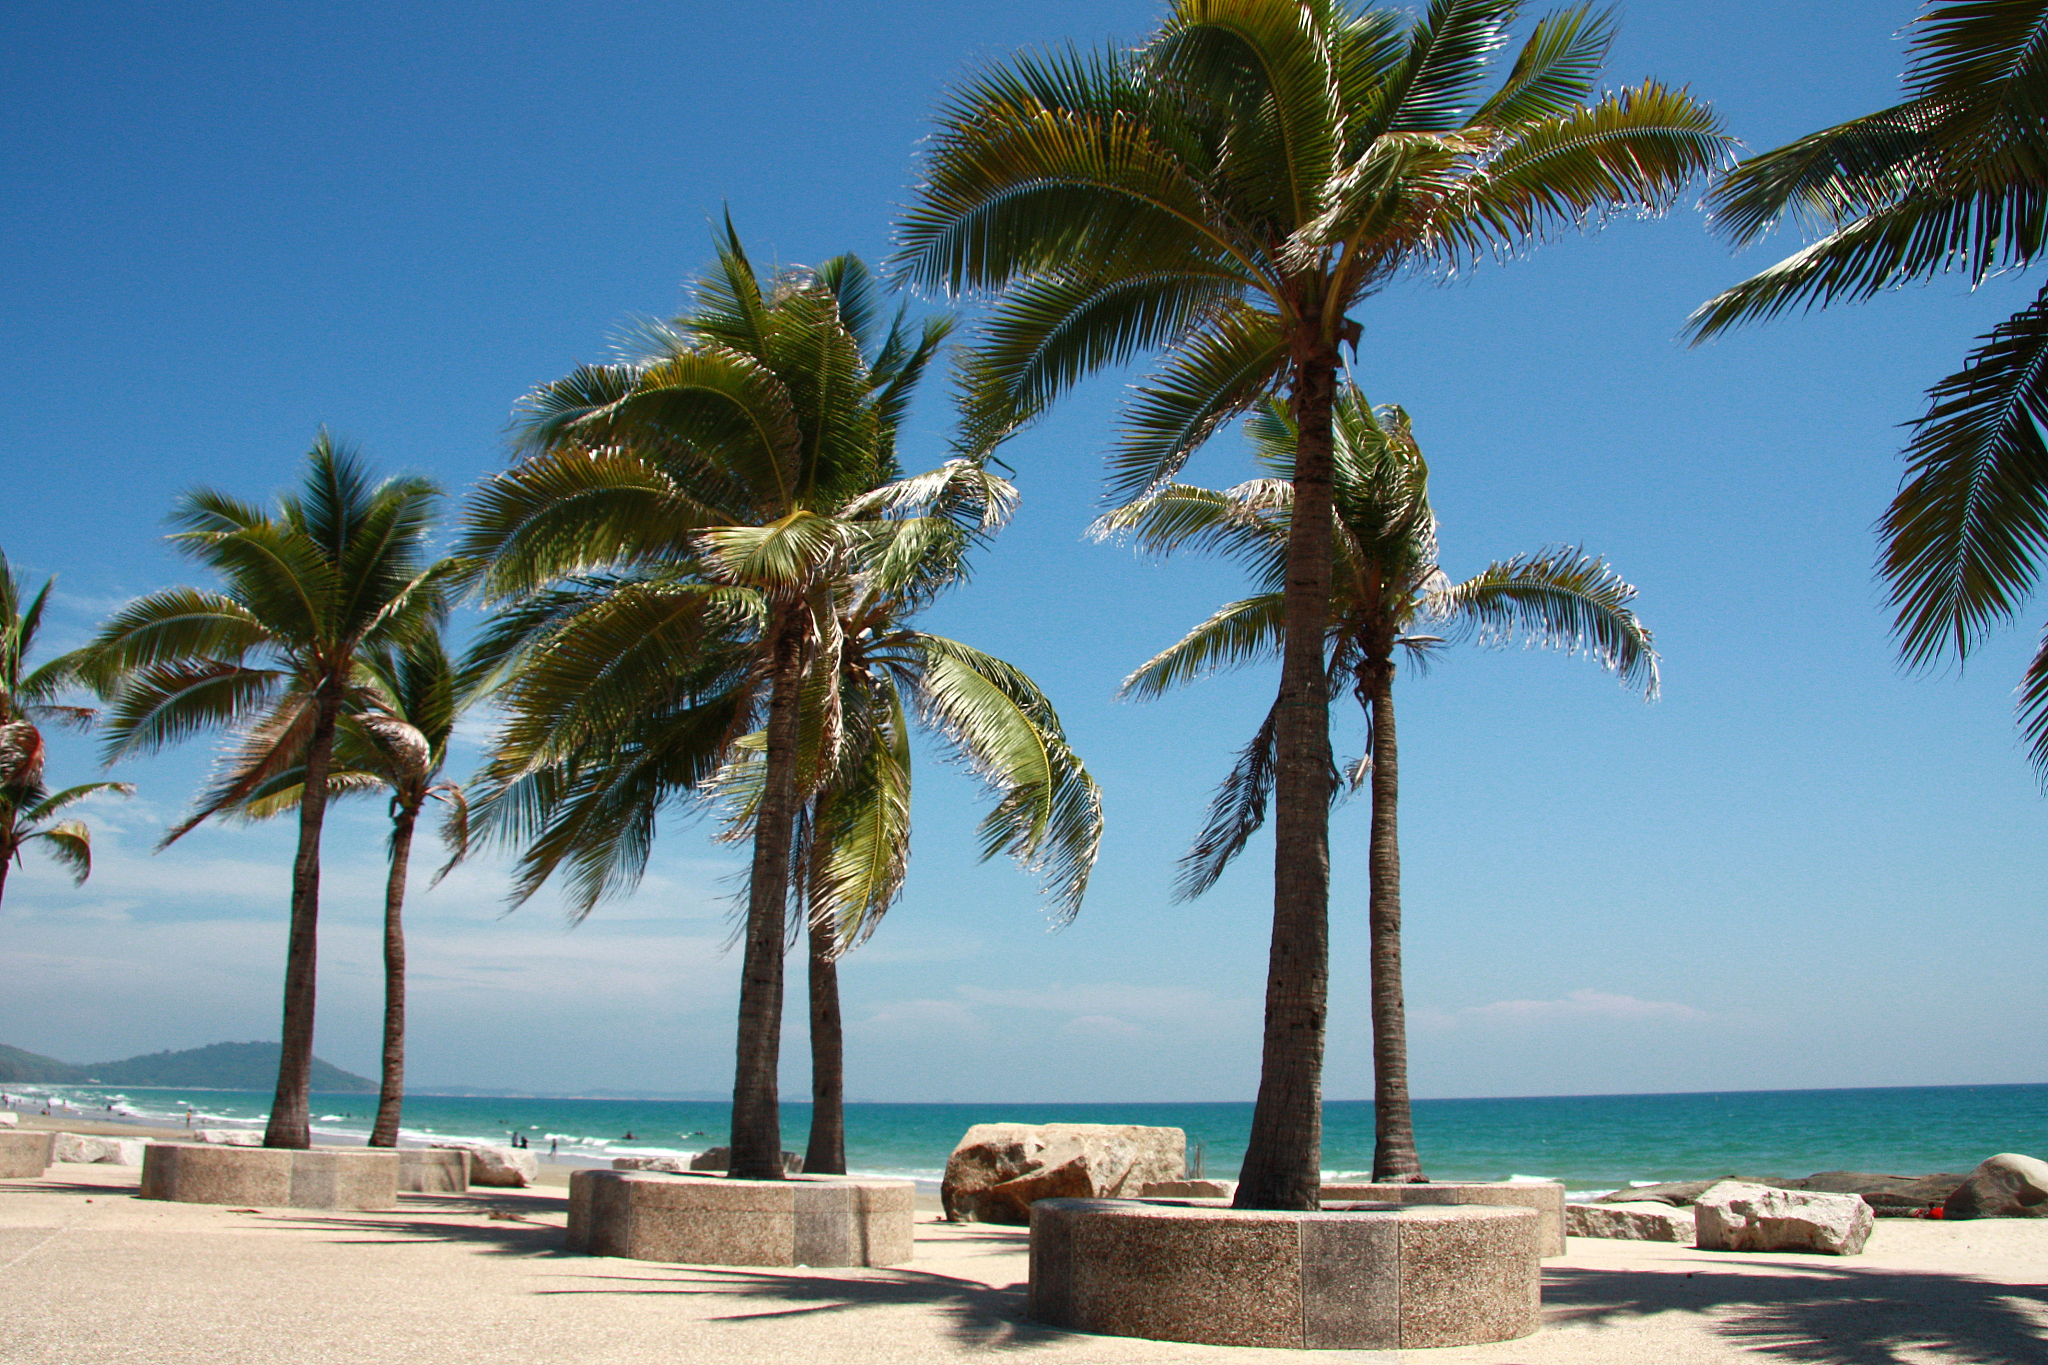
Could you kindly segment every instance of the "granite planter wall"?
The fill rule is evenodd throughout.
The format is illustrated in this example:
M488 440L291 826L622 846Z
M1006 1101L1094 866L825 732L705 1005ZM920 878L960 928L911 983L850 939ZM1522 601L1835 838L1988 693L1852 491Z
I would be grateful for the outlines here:
M1539 1324L1539 1215L1534 1209L1485 1205L1364 1205L1310 1213L1242 1210L1166 1201L1051 1199L1033 1204L1028 1315L1042 1322L1079 1331L1171 1341L1280 1348L1387 1350L1489 1343L1530 1335Z
M399 1156L397 1150L364 1148L296 1150L198 1144L154 1144L145 1149L139 1194L141 1198L195 1203L367 1211L394 1208L397 1203Z
M1539 1216L1539 1254L1544 1258L1565 1255L1565 1187L1556 1181L1520 1182L1333 1183L1322 1186L1321 1197L1324 1204L1361 1201L1382 1201L1403 1204L1503 1205L1536 1209Z
M51 1160L53 1134L41 1131L14 1131L0 1130L0 1178L39 1178L44 1174Z
M581 1170L571 1175L566 1246L571 1252L651 1261L717 1265L833 1267L898 1265L910 1261L915 1190L911 1182L799 1176L780 1181L756 1181L644 1171Z

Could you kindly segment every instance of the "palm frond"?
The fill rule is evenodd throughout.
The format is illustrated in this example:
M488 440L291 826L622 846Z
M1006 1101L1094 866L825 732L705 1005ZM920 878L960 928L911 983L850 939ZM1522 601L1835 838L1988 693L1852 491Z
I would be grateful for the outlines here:
M2043 423L2048 421L2048 287L2031 304L1985 337L1964 368L1930 389L1931 408L1916 422L1903 485L1882 521L1884 576L1889 580L1902 652L1910 664L1924 664L1946 649L1962 658L1995 622L2014 616L2037 581L2039 560L2048 550L2048 444L2043 441Z
M1118 695L1148 698L1221 670L1278 656L1284 632L1283 594L1269 593L1227 604L1170 647L1154 656L1123 681Z
M1641 689L1647 699L1657 696L1659 663L1651 633L1628 607L1637 592L1598 557L1567 547L1496 562L1468 580L1424 594L1420 604L1424 617L1446 623L1449 635L1476 635L1482 644L1501 645L1517 640L1533 646L1589 655L1627 686Z
M1180 860L1175 886L1175 901L1190 901L1210 889L1264 821L1274 783L1277 707L1270 711L1253 738L1241 752L1211 801L1205 825L1192 848Z

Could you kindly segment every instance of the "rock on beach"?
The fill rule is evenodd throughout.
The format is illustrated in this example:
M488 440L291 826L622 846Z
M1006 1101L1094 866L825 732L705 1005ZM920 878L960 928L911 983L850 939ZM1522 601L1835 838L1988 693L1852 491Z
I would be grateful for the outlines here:
M1861 1197L1852 1194L1794 1190L1725 1180L1701 1195L1695 1204L1696 1246L1701 1250L1813 1252L1853 1256L1862 1250L1874 1223L1874 1214Z
M1984 1160L1947 1199L1942 1212L1945 1218L1966 1219L2028 1217L2048 1217L2048 1163L2020 1153L2001 1153Z
M1695 1217L1691 1207L1678 1207L1663 1201L1613 1202L1596 1201L1588 1203L1567 1203L1566 1208L1566 1232L1568 1236L1610 1239L1694 1244L1696 1235Z
M56 1131L52 1136L51 1161L78 1164L107 1164L140 1167L143 1161L143 1150L147 1143L145 1139L90 1135Z
M1026 1125L997 1123L971 1126L950 1156L941 1189L942 1205L949 1220L1029 1225L1031 1202L1052 1197L1135 1197L1150 1184L1185 1179L1186 1133L1180 1128L1089 1124Z

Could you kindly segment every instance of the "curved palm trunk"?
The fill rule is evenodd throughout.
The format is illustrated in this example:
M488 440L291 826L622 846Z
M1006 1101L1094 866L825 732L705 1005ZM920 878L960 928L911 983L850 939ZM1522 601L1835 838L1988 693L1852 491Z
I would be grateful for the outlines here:
M1371 1006L1375 1079L1374 1100L1376 1139L1372 1178L1375 1182L1407 1183L1425 1181L1416 1150L1407 1080L1407 1057L1401 959L1401 879L1398 834L1398 762L1393 690L1396 668L1389 659L1374 665L1369 695L1372 728L1371 829L1369 856L1369 920Z
M784 606L778 613L773 651L763 790L755 824L740 1001L729 1176L742 1179L783 1179L778 1096L779 1034L783 1002L784 933L790 860L797 807L795 769L799 739L803 640L800 607Z
M1297 352L1293 393L1299 431L1284 599L1285 627L1281 683L1276 708L1274 926L1269 961L1260 1087L1235 1202L1239 1208L1312 1210L1320 1206L1320 1091L1328 970L1328 814L1331 780L1324 642L1330 592L1333 493L1332 424L1338 356L1334 345L1317 344ZM1313 337L1320 327L1311 309L1300 324Z
M832 932L815 922L809 928L809 995L813 1109L804 1167L806 1174L845 1174L843 1088L843 1034Z
M395 815L384 925L385 1000L380 1099L369 1147L397 1147L403 1095L405 1016L405 944L401 918L412 842L418 814L418 808L401 806Z
M12 851L8 850L4 853L0 853L0 899L4 899L5 884L12 859Z
M264 1138L265 1147L303 1149L310 1147L309 1081L313 1049L321 833L328 793L327 782L341 701L339 684L331 680L322 683L317 694L315 723L308 741L300 816L299 841L294 863L278 1081Z

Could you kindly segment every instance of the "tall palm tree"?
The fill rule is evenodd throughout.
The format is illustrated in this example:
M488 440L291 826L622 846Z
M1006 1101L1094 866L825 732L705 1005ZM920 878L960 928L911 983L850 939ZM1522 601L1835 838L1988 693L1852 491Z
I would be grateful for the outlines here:
M90 829L80 820L54 818L76 803L103 792L133 793L128 783L91 782L51 793L44 780L45 744L39 722L48 721L83 729L95 716L90 709L63 704L57 700L73 677L69 655L32 668L28 664L54 578L29 599L4 554L0 551L0 896L4 896L6 877L26 846L38 843L82 884L91 872Z
M2033 263L2048 252L2048 0L1939 0L1913 21L1904 101L1743 161L1717 181L1709 197L1716 225L1741 246L1759 239L1789 214L1824 235L1795 254L1706 302L1689 320L1696 340L1792 309L1863 300L1909 282L1959 270L1975 284ZM1951 653L1959 661L1996 625L2016 616L2038 581L2048 534L2048 284L2031 301L1984 337L1959 371L1935 384L1907 448L1903 483L1882 521L1881 572L1888 581L1902 657L1916 668ZM2018 712L2036 769L2048 784L2048 639L2044 639L2019 689Z
M111 702L106 749L108 761L158 748L205 729L228 729L241 736L190 819L167 835L168 842L214 811L231 809L284 768L303 762L303 792L292 881L279 1076L264 1145L299 1149L310 1146L309 1083L313 1039L321 837L341 716L362 696L361 665L374 650L403 647L438 629L444 615L448 564L431 562L426 551L439 490L421 478L395 478L374 484L360 457L321 431L311 450L300 490L280 496L274 513L206 488L183 495L173 515L173 545L223 580L222 590L176 587L138 599L116 613L81 654L81 672Z
M1344 385L1335 411L1333 574L1324 664L1333 686L1346 683L1368 718L1367 754L1350 770L1351 785L1370 782L1371 824L1368 864L1371 1005L1375 1067L1375 1181L1423 1181L1409 1103L1402 980L1397 741L1393 690L1398 658L1404 653L1421 666L1454 635L1504 644L1513 639L1574 652L1583 649L1625 683L1655 695L1658 668L1650 634L1628 606L1635 592L1599 559L1570 548L1500 561L1454 585L1439 566L1435 518L1427 496L1427 469L1404 411L1391 406L1375 411L1353 385ZM1123 692L1150 697L1213 671L1275 656L1283 645L1286 554L1294 508L1295 423L1285 404L1272 400L1247 426L1268 476L1222 491L1175 483L1164 486L1100 519L1099 535L1131 534L1149 552L1199 548L1237 559L1254 572L1260 592L1223 608L1131 674ZM1201 838L1184 860L1178 891L1184 900L1206 891L1264 821L1274 775L1277 703L1216 794Z
M911 392L948 329L941 319L912 331L901 320L869 349L877 293L859 263L843 257L814 272L787 271L763 284L729 224L716 266L701 280L694 312L645 331L641 360L585 368L528 395L517 439L528 458L484 486L463 541L484 596L503 608L474 651L478 677L498 689L508 715L476 805L481 828L524 845L513 894L521 900L564 866L577 914L635 880L666 801L704 788L749 733L762 730L762 787L754 813L735 1070L731 1175L768 1180L782 1176L777 1084L785 922L792 856L807 794L800 769L806 694L839 646L838 597L873 537L845 515L855 500L896 478L895 432ZM837 707L815 707L816 724L839 727Z
M1078 912L1099 845L1102 821L1098 788L1070 747L1052 705L1033 681L1014 666L953 640L914 629L911 621L935 594L965 577L965 551L1004 519L1017 499L1013 487L976 461L960 460L873 491L843 509L866 539L859 567L840 591L835 653L819 659L800 765L807 797L792 858L792 902L808 939L813 1105L805 1171L844 1174L843 1049L835 961L873 933L905 884L911 841L911 716L985 783L996 803L981 825L983 858L1003 851L1042 876L1055 916L1062 923ZM750 736L711 787L730 802L728 837L745 837L752 825L764 771L762 736Z
M1599 96L1594 83L1613 36L1609 18L1582 5L1539 21L1498 88L1481 97L1488 60L1520 10L1516 0L1433 0L1422 19L1334 0L1175 0L1160 31L1139 50L1021 57L974 80L943 109L917 202L901 225L901 269L921 285L1001 294L974 363L974 424L987 437L1027 420L1087 372L1162 347L1168 358L1130 404L1111 464L1113 492L1127 499L1163 484L1212 432L1271 393L1285 391L1297 423L1296 495L1306 514L1292 520L1275 752L1275 912L1260 1089L1237 1199L1241 1207L1314 1208L1320 1191L1320 1079L1327 968L1327 810L1331 781L1323 650L1330 586L1332 428L1341 346L1362 339L1353 309L1402 274L1461 268L1626 209L1661 210L1727 147L1712 112L1685 92L1651 82Z
M442 833L453 854L437 880L466 854L467 804L461 783L439 781L461 709L458 678L437 631L408 641L402 648L380 647L364 654L350 708L340 717L328 782L329 797L355 792L387 791L391 822L383 931L385 995L379 1104L367 1146L397 1147L404 1093L406 962L403 914L411 854L418 820L430 798L448 806ZM235 771L216 784L223 791L241 793L230 813L256 821L298 810L305 788L303 754L283 768L268 753L248 756L270 774L250 788ZM226 806L208 806L173 833L173 838Z

